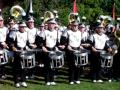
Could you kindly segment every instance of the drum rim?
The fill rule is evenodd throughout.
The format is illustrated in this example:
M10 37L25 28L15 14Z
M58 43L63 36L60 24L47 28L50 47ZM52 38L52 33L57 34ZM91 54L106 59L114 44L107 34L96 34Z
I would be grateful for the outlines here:
M65 54L61 51L53 51L52 50L53 54L49 54L49 57L52 59L62 59L63 58L63 54ZM61 55L57 55L56 52L59 52L60 54Z

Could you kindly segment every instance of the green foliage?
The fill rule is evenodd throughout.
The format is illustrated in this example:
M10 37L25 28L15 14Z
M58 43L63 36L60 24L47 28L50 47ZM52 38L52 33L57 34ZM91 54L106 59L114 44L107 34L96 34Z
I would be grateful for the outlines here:
M90 23L95 21L99 15L103 14L104 15L112 15L112 8L114 1L116 5L116 13L118 17L120 14L120 8L119 10L120 4L120 0L76 0L77 2L78 12L80 16L80 17L85 16L87 17L87 22ZM61 23L66 25L68 22L68 16L71 11L72 11L73 3L74 0L33 0L33 8L35 20L37 25L41 24L40 17L43 16L45 11L50 11L48 10L52 11L54 9L59 11L59 18L61 22ZM14 5L17 4L21 5L24 9L26 11L27 9L29 0L15 0L13 4L13 2L10 3L9 1L10 5L5 7L3 11L4 11L3 13L6 20L8 19L9 15L9 11L11 7L9 7Z

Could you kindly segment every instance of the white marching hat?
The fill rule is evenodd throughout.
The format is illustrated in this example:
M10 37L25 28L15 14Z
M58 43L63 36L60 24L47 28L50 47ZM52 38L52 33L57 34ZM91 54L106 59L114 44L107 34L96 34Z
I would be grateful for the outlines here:
M34 21L33 17L29 17L27 20L27 22L34 22Z
M19 25L21 27L26 27L26 26L25 22L20 22Z
M53 19L51 19L47 21L48 25L50 23L54 24L58 23Z

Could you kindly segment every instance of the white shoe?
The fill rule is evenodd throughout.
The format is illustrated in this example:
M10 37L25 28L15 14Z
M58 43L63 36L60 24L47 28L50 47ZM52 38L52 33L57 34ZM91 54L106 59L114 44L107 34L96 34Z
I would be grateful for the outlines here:
M91 81L94 83L95 83L98 81L96 80Z
M19 88L20 87L20 83L17 83L16 82L15 87Z
M21 82L21 84L23 87L27 87L27 86L26 82Z
M102 83L103 81L104 80L99 80L96 82Z
M51 82L51 85L56 85L56 83L55 82Z
M113 81L110 79L107 81L111 83Z
M80 81L75 81L76 84L80 84Z
M48 86L52 83L49 82L47 82L46 85Z
M70 82L71 85L75 84L73 83L75 82Z
M30 77L26 76L26 80L27 79Z

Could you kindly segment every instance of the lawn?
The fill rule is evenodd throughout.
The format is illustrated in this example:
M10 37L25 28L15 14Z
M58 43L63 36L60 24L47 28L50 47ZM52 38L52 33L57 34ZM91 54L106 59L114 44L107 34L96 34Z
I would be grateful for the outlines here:
M0 80L1 84L0 82L0 90L120 90L120 81L118 82L113 82L109 83L108 81L104 81L104 83L92 83L90 79L82 78L81 79L81 83L78 85L79 84L69 85L66 70L59 70L63 72L61 73L59 73L58 77L55 79L57 83L57 85L55 86L46 86L44 80L44 79L40 74L38 75L40 76L36 75L34 80L27 80L28 86L27 88L18 88L14 87L14 84L12 80L11 81L12 77L11 75L7 75L8 78L5 80ZM41 70L39 73L42 73Z
M13 86L13 82L12 81L8 81L6 80L2 81L2 84L0 84L0 90L120 90L120 82L116 82L108 83L107 81L101 84L99 83L91 83L90 80L83 79L81 82L81 84L77 85L76 84L72 85L70 85L66 82L68 81L62 80L64 81L59 81L56 86L46 86L43 81L35 80L30 80L26 83L28 83L28 87L26 88L22 88L24 87L20 88L16 88Z

